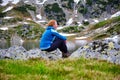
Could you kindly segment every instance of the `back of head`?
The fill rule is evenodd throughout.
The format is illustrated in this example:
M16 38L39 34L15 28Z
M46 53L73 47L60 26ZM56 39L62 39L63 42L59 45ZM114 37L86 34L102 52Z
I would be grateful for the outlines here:
M56 20L50 20L47 25L47 26L51 26L55 25Z

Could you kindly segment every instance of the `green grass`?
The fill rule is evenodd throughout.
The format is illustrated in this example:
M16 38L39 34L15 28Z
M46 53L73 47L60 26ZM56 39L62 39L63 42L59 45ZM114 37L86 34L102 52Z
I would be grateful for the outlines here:
M103 21L98 23L94 25L90 25L87 31L87 32L93 30L92 32L95 32L93 31L99 28L103 28L101 27L105 28L110 27L104 31L104 29L102 33L100 32L96 33L89 37L93 40L102 39L103 39L107 37L109 37L113 35L119 35L120 33L120 16L116 17L114 17L114 18Z
M119 34L120 32L120 21L119 23L115 25L107 30L107 33L111 34L115 33L115 32Z
M105 37L110 37L110 34L104 33L100 33L98 34L97 34L93 36L92 37L93 40L102 39L107 38Z
M17 26L15 27L14 28L14 32L18 32L16 33L25 40L29 40L27 39L31 40L35 40L40 38L45 29L38 24L32 21L26 21L26 22L30 23L26 25L29 27L25 28L23 26L25 25L21 24ZM35 35L32 37L30 36ZM23 35L23 33L24 33L24 34Z
M120 78L120 65L117 65L109 63L105 61L92 60L88 59L84 59L80 58L82 59L66 59L54 61L51 61L39 59L31 59L26 61L14 60L0 60L0 80L119 80Z
M111 25L113 23L119 22L120 20L120 16L116 17L114 17L114 18L103 21L100 22L90 27L90 30L92 30L102 27Z
M84 28L83 26L68 26L70 27L66 27L60 30L58 30L59 32L72 33L77 33L81 32Z

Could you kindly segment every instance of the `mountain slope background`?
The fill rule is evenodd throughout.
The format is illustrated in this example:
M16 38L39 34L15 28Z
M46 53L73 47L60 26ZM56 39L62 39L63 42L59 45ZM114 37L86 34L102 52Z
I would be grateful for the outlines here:
M62 30L59 31L70 33L78 33L78 36L84 36L90 33L88 37L94 36L93 37L92 39L100 38L102 36L109 36L119 34L119 17L117 17L113 19L112 18L115 13L120 11L120 0L77 0L79 1L73 0L24 0L10 1L4 2L7 0L1 0L0 11L0 28L1 28L0 32L2 33L0 37L1 38L8 39L15 33L16 33L24 39L38 39L41 35L44 30L45 24L51 19L55 19L57 20L59 25L64 27L66 27ZM102 31L104 31L105 32L100 32L103 30L102 29L107 29ZM98 30L100 30L101 28L101 31ZM97 30L97 34L96 32Z

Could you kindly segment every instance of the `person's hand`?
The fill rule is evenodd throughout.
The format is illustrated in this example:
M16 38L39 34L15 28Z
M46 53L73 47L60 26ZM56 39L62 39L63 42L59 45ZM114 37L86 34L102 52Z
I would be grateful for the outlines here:
M65 41L64 39L65 45L67 43L66 39Z

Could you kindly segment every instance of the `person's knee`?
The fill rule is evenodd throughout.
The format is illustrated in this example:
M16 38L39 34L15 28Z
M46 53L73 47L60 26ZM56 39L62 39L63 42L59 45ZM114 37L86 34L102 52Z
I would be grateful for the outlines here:
M66 44L66 41L64 40L60 40L61 44Z
M65 42L66 41L59 38L56 38L57 41L61 42Z

